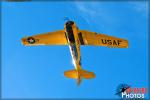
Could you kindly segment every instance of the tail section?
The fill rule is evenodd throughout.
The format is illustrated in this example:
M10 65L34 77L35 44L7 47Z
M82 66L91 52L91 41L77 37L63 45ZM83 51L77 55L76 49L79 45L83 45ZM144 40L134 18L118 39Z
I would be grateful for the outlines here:
M65 71L64 74L67 78L70 78L77 79L77 84L79 85L80 84L82 79L85 78L83 79L88 79L95 78L95 74L92 72L91 72L84 70L80 69L82 70L75 70L77 69L73 70Z
M78 74L76 70L68 70L70 71L65 71L64 74L67 78L71 78L76 79L78 78Z
M92 72L90 72L85 70L81 70L80 73L81 77L87 79L95 78L95 74Z

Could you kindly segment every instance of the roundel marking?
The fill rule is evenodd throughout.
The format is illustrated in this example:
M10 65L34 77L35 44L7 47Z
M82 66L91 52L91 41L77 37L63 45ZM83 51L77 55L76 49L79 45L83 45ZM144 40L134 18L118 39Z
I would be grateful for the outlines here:
M34 38L32 37L28 37L27 40L28 43L33 44L36 42Z

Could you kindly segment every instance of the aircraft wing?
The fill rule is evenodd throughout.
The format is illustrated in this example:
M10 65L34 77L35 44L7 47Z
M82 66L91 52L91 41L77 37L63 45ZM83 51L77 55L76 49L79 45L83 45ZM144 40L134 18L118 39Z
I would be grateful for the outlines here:
M123 48L127 48L128 46L128 41L124 39L120 38L117 38L115 37L102 34L98 34L94 32L90 32L85 30L80 30L80 33L78 34L81 46L82 45L87 45L102 46L112 47Z
M46 34L40 34L32 36L22 38L22 44L27 46L30 45L28 46L35 45L67 45L68 44L67 41L64 30L59 30L59 31L44 33Z

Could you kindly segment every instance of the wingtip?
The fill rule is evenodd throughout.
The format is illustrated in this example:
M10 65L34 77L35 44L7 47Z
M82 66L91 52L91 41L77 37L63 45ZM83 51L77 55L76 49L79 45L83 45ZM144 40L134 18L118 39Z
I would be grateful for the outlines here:
M26 43L26 38L22 38L21 40L21 44L25 46L26 46L27 42Z

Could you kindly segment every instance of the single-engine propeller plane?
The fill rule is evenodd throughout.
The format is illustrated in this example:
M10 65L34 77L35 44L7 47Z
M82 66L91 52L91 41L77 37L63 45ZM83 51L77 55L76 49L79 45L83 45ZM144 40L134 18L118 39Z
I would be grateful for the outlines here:
M128 46L128 41L124 39L106 35L102 34L99 34L95 32L91 32L84 30L79 30L74 21L70 21L70 20L66 22L64 26L64 30L59 30L54 32L50 32L42 34L40 34L32 36L22 38L22 44L26 46L30 46L45 45L68 45L70 49L71 55L74 63L75 69L67 71L64 72L64 76L65 76L68 78L72 78L77 80L77 84L79 85L82 79L90 79L95 77L95 74L92 72L87 71L82 69L81 66L81 60L80 49L80 45L103 46L110 47L123 48L127 48Z

